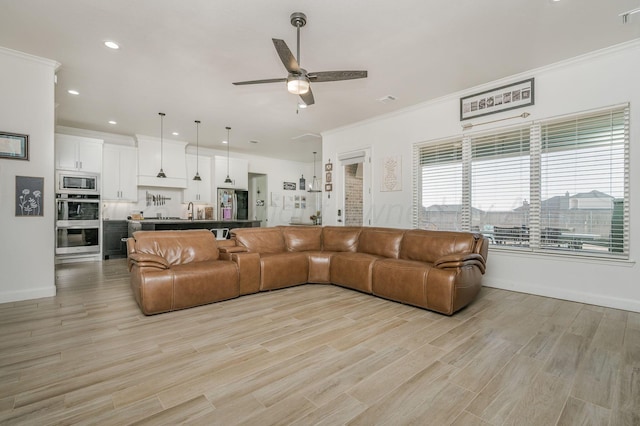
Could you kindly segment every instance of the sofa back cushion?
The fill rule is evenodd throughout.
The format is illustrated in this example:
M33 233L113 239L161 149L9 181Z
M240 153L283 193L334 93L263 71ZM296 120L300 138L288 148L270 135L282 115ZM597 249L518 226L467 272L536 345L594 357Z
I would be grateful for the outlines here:
M404 259L420 261L431 263L447 255L465 253L473 253L476 239L473 233L440 231L416 230L407 230L404 235L400 251L400 258Z
M307 251L320 251L322 248L322 227L300 226L282 227L285 244L287 249L289 252Z
M381 256L388 258L398 258L400 250L401 242L403 238L404 230L387 228L371 228L363 227L359 238L357 252L366 253Z
M358 227L343 227L327 226L323 228L322 233L323 251L348 252L354 252L357 250L358 242L358 238L362 228Z
M201 229L199 230L161 231L138 231L133 234L135 241L134 247L136 252L141 253L152 254L160 256L167 260L172 266L195 262L215 260L219 259L219 253L215 238L211 232L207 230Z
M280 253L286 251L282 229L281 227L273 227L269 228L238 228L232 230L232 236L238 244L245 247L251 252L264 253Z

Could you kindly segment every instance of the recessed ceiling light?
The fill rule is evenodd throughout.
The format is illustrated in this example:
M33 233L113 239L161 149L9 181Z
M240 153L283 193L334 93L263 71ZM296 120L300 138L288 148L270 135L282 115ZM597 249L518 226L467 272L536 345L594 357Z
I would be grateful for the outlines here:
M68 93L72 95L79 95L79 92L76 90L70 89L69 91L68 89Z
M108 123L112 125L118 124L117 123L117 122L113 120L108 121Z
M108 48L116 50L120 48L120 46L116 43L112 41L105 41L104 44Z
M222 143L223 144L228 144L228 141L227 140L223 140Z
M172 135L177 136L180 134L177 132L172 132Z

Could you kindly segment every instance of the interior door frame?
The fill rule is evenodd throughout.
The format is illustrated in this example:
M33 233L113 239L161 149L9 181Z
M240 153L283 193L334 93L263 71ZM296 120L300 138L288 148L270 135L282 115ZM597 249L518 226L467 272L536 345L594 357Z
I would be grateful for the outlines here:
M362 162L363 166L363 201L362 210L363 214L362 221L363 226L372 226L372 209L373 205L372 194L372 177L371 154L371 147L364 147L362 148L338 153L337 170L341 185L341 192L338 204L337 209L341 210L342 214L338 223L339 226L345 226L346 211L345 208L346 184L344 169L346 165Z

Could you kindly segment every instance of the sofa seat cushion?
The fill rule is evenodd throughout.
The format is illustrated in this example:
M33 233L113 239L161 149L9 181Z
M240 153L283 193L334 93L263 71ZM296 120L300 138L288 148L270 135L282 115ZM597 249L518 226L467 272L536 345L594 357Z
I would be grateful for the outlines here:
M373 267L372 280L372 293L377 296L415 306L426 308L428 304L427 277L430 270L432 269L430 265L423 262L398 259L381 259L375 263Z
M263 291L287 287L306 283L308 278L309 264L307 253L302 252L287 252L283 253L273 253L261 254L260 259L260 290Z
M185 265L177 265L165 270L146 268L133 276L132 281L132 287L137 301L144 314L149 315L225 300L239 296L238 271L237 266L234 262L217 260L190 263Z
M335 252L319 251L310 251L306 253L309 261L309 266L308 283L331 283L330 269L331 259L334 253Z
M372 269L375 262L383 257L364 253L350 252L339 252L332 255L330 265L330 281L334 284L350 288L371 294L371 287Z
M179 265L172 268L174 279L173 309L180 309L201 304L205 304L232 298L239 296L238 271L237 265L230 261L210 261L208 262L198 262L186 265Z

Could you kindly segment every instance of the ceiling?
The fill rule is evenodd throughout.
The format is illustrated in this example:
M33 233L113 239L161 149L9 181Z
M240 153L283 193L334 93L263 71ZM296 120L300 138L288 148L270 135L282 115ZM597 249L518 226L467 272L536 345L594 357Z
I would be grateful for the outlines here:
M56 90L56 120L59 125L127 135L141 134L160 136L159 112L165 112L164 137L196 143L194 120L201 120L199 145L224 150L225 126L232 126L230 151L308 162L313 160L313 151L322 151L319 133L397 110L501 78L640 37L640 14L632 15L626 25L618 15L639 6L640 0L468 0L446 1L418 0L261 0L0 0L0 46L60 61ZM301 66L309 71L346 70L368 70L368 79L312 84L316 104L304 110L297 110L298 97L288 93L284 84L233 86L234 81L287 77L270 39L283 38L295 55L296 31L289 21L290 13L299 11L307 14L307 24L301 31ZM120 50L110 50L102 44L109 39L120 44ZM385 96L394 96L396 101L380 102ZM69 88L81 92L78 96L68 95Z

